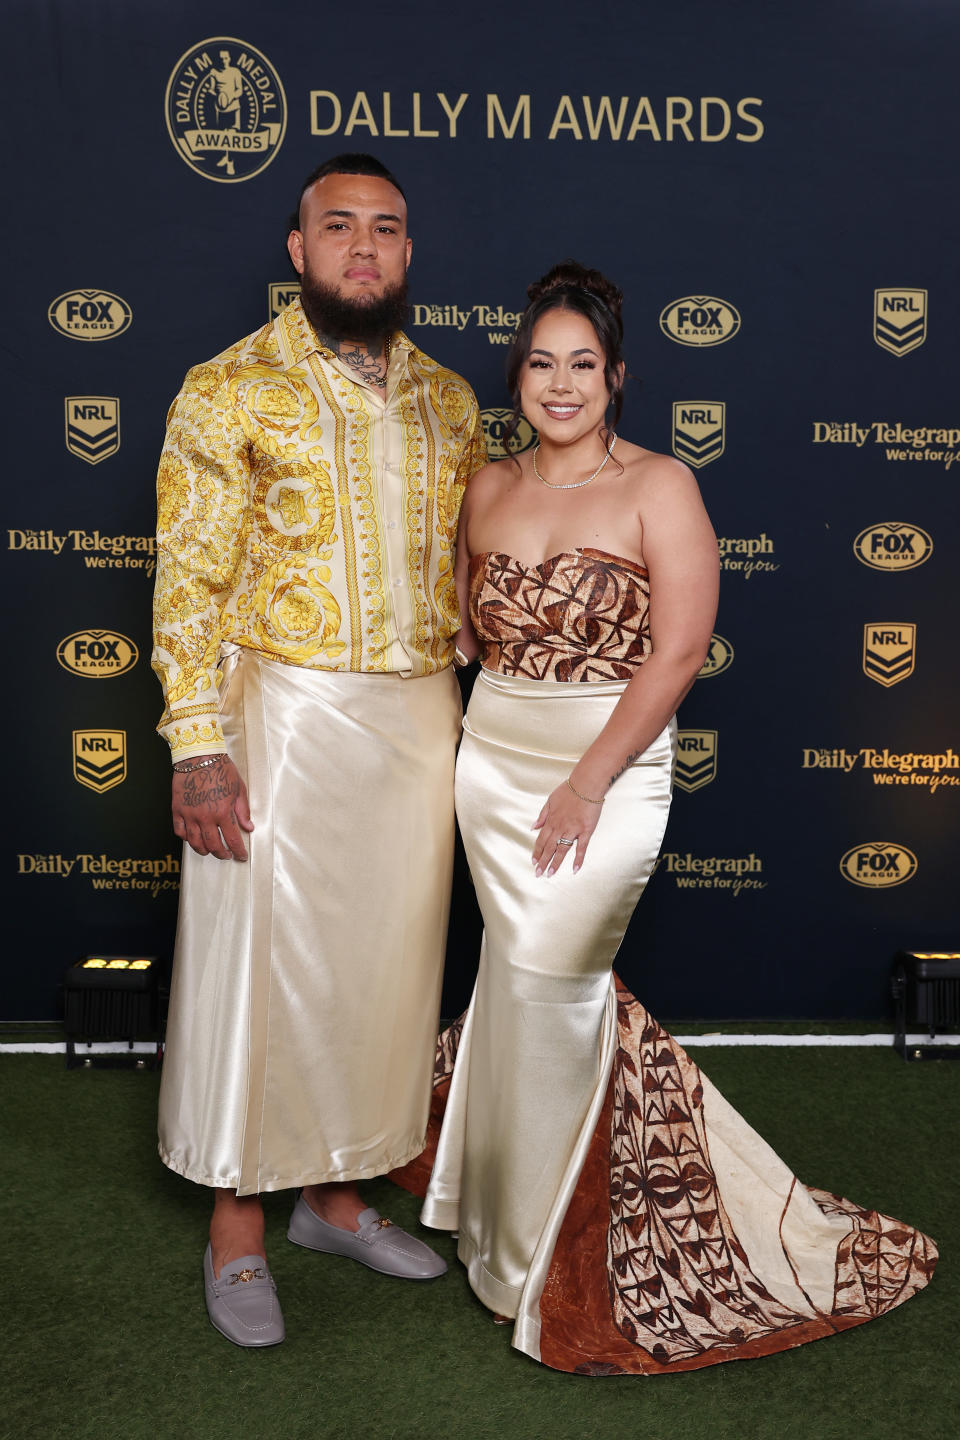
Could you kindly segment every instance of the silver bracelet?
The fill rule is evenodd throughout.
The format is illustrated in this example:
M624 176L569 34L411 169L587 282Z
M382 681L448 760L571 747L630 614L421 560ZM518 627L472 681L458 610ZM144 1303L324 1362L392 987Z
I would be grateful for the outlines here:
M208 768L217 764L227 756L222 752L215 755L194 761L188 760L177 762L172 766L175 774L188 774L203 768Z

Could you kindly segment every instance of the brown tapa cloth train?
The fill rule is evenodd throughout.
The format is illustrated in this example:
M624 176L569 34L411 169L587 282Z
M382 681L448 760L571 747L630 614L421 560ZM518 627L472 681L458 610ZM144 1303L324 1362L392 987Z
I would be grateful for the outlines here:
M559 1234L540 1301L539 1359L557 1370L594 1375L671 1373L775 1353L859 1325L896 1307L927 1284L937 1263L937 1245L920 1231L832 1194L802 1186L751 1127L728 1105L685 1052L617 980L618 1041L602 1113ZM428 1184L459 1036L460 1021L439 1037L428 1145L419 1158L390 1175L397 1183L421 1197ZM731 1163L749 1172L750 1215L744 1215L742 1192L725 1204L723 1175L734 1174ZM724 1156L722 1166L711 1158L711 1147ZM730 1211L739 1213L740 1234Z

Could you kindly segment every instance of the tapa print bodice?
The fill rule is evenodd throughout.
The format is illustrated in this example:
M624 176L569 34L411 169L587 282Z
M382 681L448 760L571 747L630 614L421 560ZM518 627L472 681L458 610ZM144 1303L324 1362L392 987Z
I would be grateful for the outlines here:
M649 581L647 571L635 562L597 549L579 548L559 553L538 564L528 565L502 552L483 552L472 557L470 564L469 614L482 648L482 663L486 668L506 675L561 681L587 682L630 679L652 651L649 628Z

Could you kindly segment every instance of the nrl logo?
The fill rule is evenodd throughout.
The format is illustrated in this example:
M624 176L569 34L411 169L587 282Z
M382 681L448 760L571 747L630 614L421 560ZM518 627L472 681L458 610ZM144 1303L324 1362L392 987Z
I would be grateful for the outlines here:
M268 320L272 321L300 295L300 287L299 282L276 282L268 285Z
M860 562L872 568L889 571L902 571L914 568L924 563L933 552L933 542L929 533L917 526L904 522L880 522L866 528L858 534L853 543L854 553Z
M286 127L286 97L278 74L266 57L254 47L231 36L206 39L183 54L170 75L164 99L168 134L182 160L205 179L224 183L244 181L261 172L275 156L283 140Z
M118 336L129 328L132 322L132 309L121 297L102 290L75 290L59 295L48 307L48 322L62 335L82 341L100 341Z
M923 344L926 337L927 289L876 289L875 294L874 317L874 339L877 344L894 355L903 356Z
M717 765L718 731L714 730L679 730L678 735L678 749L674 775L674 784L690 794L710 782L716 777Z
M719 457L724 452L725 404L721 402L692 400L673 403L673 452L679 459L696 468L700 468Z
M103 793L124 781L126 777L126 735L124 730L103 730L86 729L73 731L73 774L78 783L99 793Z
M687 296L673 302L661 312L659 319L661 329L671 340L684 345L702 347L718 345L730 339L738 333L741 323L739 312L729 303L712 296Z
M66 448L74 455L90 464L95 465L117 452L120 446L119 401L117 397L90 396L65 397Z
M505 447L504 438L513 413L510 409L500 408L489 408L482 410L481 415L488 455L491 461L503 459L511 455L517 455L529 449L537 441L537 433L524 416L520 416L517 427L514 432L509 450Z
M868 888L891 887L905 882L915 874L918 864L916 855L905 846L889 842L867 842L849 849L840 860L840 871L849 882Z
M705 660L696 678L708 678L722 673L732 665L734 657L734 649L730 642L715 632L711 637L709 649Z
M917 626L911 623L899 622L878 622L864 626L863 658L863 670L868 677L885 687L889 687L907 678L914 671Z

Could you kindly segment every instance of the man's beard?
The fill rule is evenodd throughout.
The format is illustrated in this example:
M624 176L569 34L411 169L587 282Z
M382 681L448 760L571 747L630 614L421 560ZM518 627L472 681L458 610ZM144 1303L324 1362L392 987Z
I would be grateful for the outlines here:
M305 269L301 277L301 300L306 314L318 335L339 341L355 341L367 344L378 343L403 327L408 315L406 275L395 285L387 288L378 296L369 295L347 298L336 288L328 285Z

